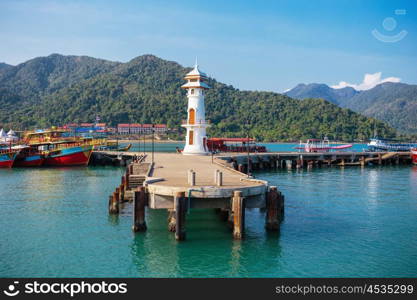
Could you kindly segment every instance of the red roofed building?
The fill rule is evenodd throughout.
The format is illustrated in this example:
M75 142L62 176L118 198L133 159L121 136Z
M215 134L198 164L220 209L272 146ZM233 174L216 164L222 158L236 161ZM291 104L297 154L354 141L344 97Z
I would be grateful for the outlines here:
M129 134L130 132L130 124L118 124L117 129L117 133L122 134Z
M165 133L167 131L167 127L166 124L155 124L154 128L155 132L160 133Z
M138 134L140 133L142 129L142 125L137 123L133 123L135 124L130 124L130 134Z

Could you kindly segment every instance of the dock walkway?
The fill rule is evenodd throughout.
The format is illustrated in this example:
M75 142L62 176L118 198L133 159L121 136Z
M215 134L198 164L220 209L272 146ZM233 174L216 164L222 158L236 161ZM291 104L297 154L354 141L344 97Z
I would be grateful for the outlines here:
M187 156L175 153L155 153L153 163L148 155L145 160L139 163L131 163L126 169L126 174L122 177L121 184L109 198L109 212L117 214L119 210L119 204L125 201L133 201L134 220L133 231L139 231L146 230L145 207L152 209L166 209L168 213L168 228L175 233L178 240L185 239L185 211L196 208L207 208L216 209L233 229L233 236L238 239L242 238L244 234L244 217L246 208L266 208L266 229L271 230L278 230L283 216L284 198L276 187L269 187L266 181L253 179L244 174L225 165L210 156ZM140 180L132 184L135 179Z

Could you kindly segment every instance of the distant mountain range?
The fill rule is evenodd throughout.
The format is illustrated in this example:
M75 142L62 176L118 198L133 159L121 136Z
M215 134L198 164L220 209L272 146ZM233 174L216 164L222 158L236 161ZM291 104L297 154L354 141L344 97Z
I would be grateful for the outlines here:
M386 122L403 133L417 134L417 85L412 85L401 83L386 82L364 91L357 91L350 87L335 89L323 84L311 83L313 84L300 84L285 93L288 96L297 99L321 98L333 103L341 107L350 109L357 112Z
M1 63L0 61L0 70L6 69L12 67L12 66L5 63Z
M181 130L181 120L186 118L187 99L184 91L180 88L184 81L184 75L191 70L171 61L167 61L152 55L144 55L137 57L126 63L114 62L83 56L66 56L55 54L49 56L35 58L16 66L0 65L0 127L23 129L63 124L71 122L93 122L98 114L102 121L112 125L128 122L141 123L167 123L169 127ZM263 141L294 140L327 136L332 139L347 140L365 140L372 136L375 126L379 133L387 137L394 137L397 133L393 128L382 122L364 116L321 99L313 99L300 101L278 93L251 91L241 91L231 86L210 79L209 84L212 88L206 93L206 114L212 125L207 133L211 136L228 137L244 137L249 132L251 136Z

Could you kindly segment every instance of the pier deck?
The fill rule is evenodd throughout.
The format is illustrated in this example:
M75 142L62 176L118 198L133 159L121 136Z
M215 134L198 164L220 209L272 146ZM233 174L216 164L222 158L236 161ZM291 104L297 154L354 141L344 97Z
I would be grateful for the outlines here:
M216 209L221 215L223 220L227 221L233 229L233 236L238 239L242 238L244 234L244 220L246 208L266 208L266 229L271 230L278 230L283 216L284 198L276 187L269 187L266 181L253 179L241 172L237 171L209 156L187 156L175 153L155 153L153 163L150 154L143 160L129 164L119 186L109 199L109 212L113 214L119 213L120 204L126 201L133 201L134 231L141 231L146 230L145 213L145 207L152 209L166 209L168 213L168 229L176 233L176 238L180 240L185 239L185 211L196 208L207 208Z
M191 208L225 208L229 206L230 199L235 191L241 191L246 200L246 207L265 207L265 194L268 186L267 182L259 180L249 179L247 175L236 171L219 164L209 156L189 156L173 153L155 153L155 163L150 175L144 183L148 190L150 198L149 205L152 208L172 208L173 204L172 200L178 192L185 192L189 200L189 204ZM221 172L222 179L220 184L218 181L217 172ZM190 176L194 176L194 182L190 182ZM195 175L190 174L191 169Z

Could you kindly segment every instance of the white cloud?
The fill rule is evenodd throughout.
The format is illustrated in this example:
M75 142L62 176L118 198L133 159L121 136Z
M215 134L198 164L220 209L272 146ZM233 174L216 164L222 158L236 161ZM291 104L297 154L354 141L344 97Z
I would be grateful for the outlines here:
M380 72L376 72L378 73L370 74L365 74L364 77L363 82L359 84L353 84L343 81L339 82L339 84L331 86L333 88L338 89L346 87L351 87L357 90L367 90L372 88L382 83L387 82L400 82L400 78L396 77L393 77L381 78L382 73Z

